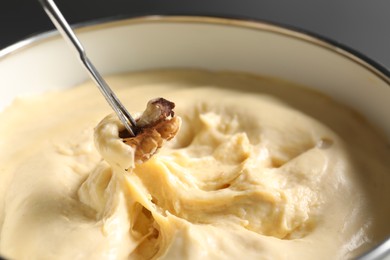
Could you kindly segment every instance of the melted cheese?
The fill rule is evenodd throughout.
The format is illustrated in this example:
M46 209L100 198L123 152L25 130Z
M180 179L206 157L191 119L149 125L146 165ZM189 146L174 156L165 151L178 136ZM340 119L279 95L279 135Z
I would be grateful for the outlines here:
M120 140L117 133L123 128L115 116L110 116L101 121L111 110L91 82L65 91L50 93L38 97L18 99L0 115L0 254L15 259L239 259L336 259L356 256L372 247L390 234L390 160L389 147L384 138L356 114L326 97L282 81L237 73L212 72L189 70L172 70L135 73L111 76L106 79L132 114L143 111L148 100L160 96L176 102L176 114L182 118L182 127L177 137L166 145L150 160L128 171L134 164L134 151Z

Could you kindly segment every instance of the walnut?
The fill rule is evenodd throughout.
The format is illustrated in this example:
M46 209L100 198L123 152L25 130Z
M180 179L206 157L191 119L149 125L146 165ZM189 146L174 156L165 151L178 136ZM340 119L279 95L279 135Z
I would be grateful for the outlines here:
M136 120L137 124L135 129L136 135L135 137L124 137L122 141L135 149L135 162L140 163L144 162L151 158L165 142L171 140L176 135L179 130L181 122L180 118L174 115L173 109L176 105L174 103L162 98L158 98L149 101L146 109L140 117Z

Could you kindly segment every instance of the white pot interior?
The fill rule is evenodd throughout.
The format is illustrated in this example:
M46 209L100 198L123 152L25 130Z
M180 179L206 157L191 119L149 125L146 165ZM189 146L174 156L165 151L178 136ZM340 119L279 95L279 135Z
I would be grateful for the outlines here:
M390 89L388 81L382 74L363 61L343 51L311 37L269 25L210 18L179 18L155 18L131 20L83 28L77 33L91 59L103 74L157 68L184 67L242 71L275 77L302 84L310 88L317 89L339 101L355 108L375 124L380 127L390 136L390 121L385 119L390 107ZM63 39L56 35L36 41L27 47L7 55L0 60L0 109L11 102L15 96L28 93L33 93L72 86L87 79L87 75Z

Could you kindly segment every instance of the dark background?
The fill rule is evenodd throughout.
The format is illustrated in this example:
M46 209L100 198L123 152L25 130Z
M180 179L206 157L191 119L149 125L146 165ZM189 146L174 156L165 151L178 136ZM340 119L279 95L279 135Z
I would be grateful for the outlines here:
M127 17L157 14L184 14L230 16L263 20L293 27L318 34L350 47L389 68L390 68L390 0L385 0L56 0L57 5L71 24L75 24L97 19L104 19L112 17ZM54 28L39 4L37 0L1 0L0 9L0 49L29 36L49 30Z

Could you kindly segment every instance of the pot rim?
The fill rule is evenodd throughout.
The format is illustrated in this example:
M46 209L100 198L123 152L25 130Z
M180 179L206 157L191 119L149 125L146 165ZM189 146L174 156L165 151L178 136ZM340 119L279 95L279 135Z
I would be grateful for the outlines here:
M155 23L194 23L211 24L226 25L256 30L266 31L279 34L304 41L318 46L331 51L348 59L363 67L376 75L390 86L390 70L380 63L370 58L366 55L346 45L311 31L289 25L258 19L254 19L230 16L203 16L202 15L157 15L135 16L117 16L83 22L72 25L77 33L99 30L101 29L134 24ZM42 42L59 38L61 36L56 29L39 33L26 38L8 46L0 50L0 61L10 55L12 55L34 46Z

